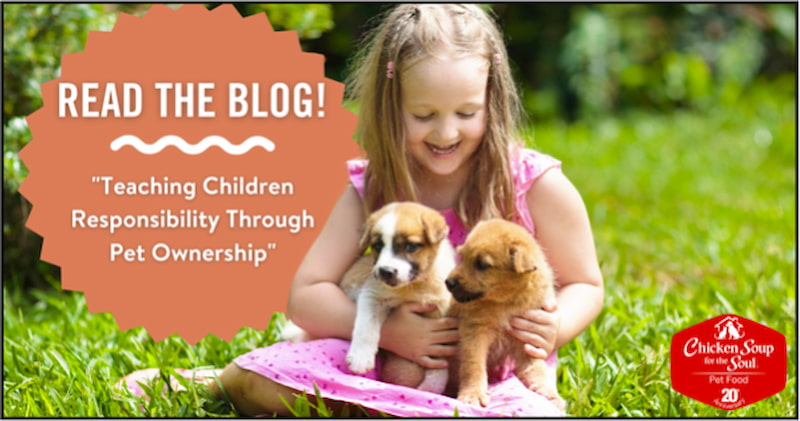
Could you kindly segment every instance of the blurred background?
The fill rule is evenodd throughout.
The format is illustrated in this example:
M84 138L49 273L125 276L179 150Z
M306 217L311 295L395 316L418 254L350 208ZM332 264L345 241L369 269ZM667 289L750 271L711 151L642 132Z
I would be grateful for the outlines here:
M708 113L715 109L734 109L757 95L762 107L792 108L796 94L797 40L796 34L797 4L689 4L667 3L635 4L508 4L485 5L495 13L505 33L512 64L521 89L531 131L551 124L595 130L610 118L646 121L648 115L667 115L678 112ZM58 285L58 269L38 260L41 239L22 227L30 206L16 191L27 172L16 153L31 139L24 117L41 106L39 84L58 77L61 55L82 51L88 30L111 30L119 12L140 16L148 10L149 4L90 5L86 4L4 4L3 85L3 282L44 289ZM352 52L373 18L389 6L377 3L357 4L236 4L242 16L266 12L275 29L296 29L305 51L325 54L327 77L342 81ZM788 163L797 152L794 142L775 142L782 137L794 138L795 121L786 121L755 134L755 143L773 148Z

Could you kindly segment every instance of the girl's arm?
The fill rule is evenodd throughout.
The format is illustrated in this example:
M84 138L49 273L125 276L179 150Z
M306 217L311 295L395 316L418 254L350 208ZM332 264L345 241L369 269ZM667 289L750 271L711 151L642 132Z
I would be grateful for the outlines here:
M560 170L551 170L542 175L533 185L526 195L528 205L536 230L536 238L542 247L555 274L558 287L557 301L540 310L531 310L511 320L512 334L527 344L526 348L532 355L542 357L575 338L594 320L602 309L604 298L604 288L587 211L579 192Z
M358 256L359 231L365 219L363 213L359 196L354 187L350 185L338 200L319 235L305 256L298 269L290 290L287 308L287 316L296 324L305 330L313 337L324 338L332 337L350 339L355 317L355 305L338 286L342 276Z
M362 225L365 219L358 192L350 185L337 202L320 234L309 250L297 271L290 291L287 312L289 318L313 337L351 339L356 311L355 303L340 289L339 283L344 273L359 255L358 244ZM431 319L423 317L417 313L433 310L428 306L412 303L396 308L383 325L380 346L426 367L435 368L446 366L446 361L435 358L456 354L457 348L452 343L458 340L456 320L451 318Z

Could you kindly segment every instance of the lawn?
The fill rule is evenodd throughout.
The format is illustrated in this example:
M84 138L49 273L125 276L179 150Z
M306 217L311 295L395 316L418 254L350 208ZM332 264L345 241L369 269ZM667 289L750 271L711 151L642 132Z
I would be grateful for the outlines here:
M785 81L754 86L745 98L703 112L625 113L588 123L537 122L526 136L531 145L562 160L564 172L582 192L589 211L606 285L605 309L589 329L559 352L559 391L569 404L569 414L580 417L797 417L796 350L796 198L796 115L794 82ZM221 367L246 350L273 343L281 315L276 315L266 332L245 328L229 343L208 336L193 347L175 336L155 344L141 328L120 333L111 314L88 314L82 293L69 292L3 290L4 417L224 417L237 415L227 402L213 400L200 388L189 385L188 392L168 392L147 402L129 397L114 398L111 386L119 377L139 368ZM736 411L722 411L678 394L670 386L669 346L673 334L694 324L730 312L768 326L786 335L789 359L787 385L781 393Z

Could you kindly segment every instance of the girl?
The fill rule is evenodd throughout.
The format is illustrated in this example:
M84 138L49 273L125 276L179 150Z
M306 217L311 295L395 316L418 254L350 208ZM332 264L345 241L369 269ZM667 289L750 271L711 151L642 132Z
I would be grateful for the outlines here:
M543 247L556 274L559 287L557 301L512 318L509 333L524 343L529 355L546 359L555 376L556 349L573 339L595 319L603 304L603 286L587 212L578 192L560 170L559 160L515 145L520 107L502 38L492 18L476 5L400 5L389 12L357 59L348 86L360 106L360 126L357 136L369 159L349 161L350 182L298 270L291 289L287 313L290 319L316 338L328 338L300 344L280 343L242 355L219 374L219 382L240 413L251 415L288 413L281 396L291 405L298 391L314 394L314 384L331 407L349 402L397 416L453 416L456 406L460 415L487 416L507 415L526 416L562 415L560 411L544 397L526 389L507 367L495 367L491 373L490 404L486 409L463 404L452 398L379 382L374 371L360 377L349 372L345 359L355 316L355 304L339 289L338 281L358 256L359 230L367 214L388 202L411 199L441 211L450 226L453 245L462 244L469 229L482 219L499 217L515 221L531 231ZM458 321L452 318L428 319L418 314L432 309L415 303L394 310L382 328L381 347L430 368L446 367L446 358L458 353ZM209 382L211 389L223 397L218 382Z

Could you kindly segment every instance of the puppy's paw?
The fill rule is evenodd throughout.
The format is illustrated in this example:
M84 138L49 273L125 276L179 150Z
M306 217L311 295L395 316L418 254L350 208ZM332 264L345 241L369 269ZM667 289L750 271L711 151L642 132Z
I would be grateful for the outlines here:
M528 389L538 393L544 396L549 398L557 394L553 388L549 386L546 380L542 379L533 379L529 378L522 381L527 387Z
M562 412L566 410L566 405L565 401L561 398L556 389L551 386L547 385L543 385L539 386L535 385L531 385L530 389L540 394L545 397L558 408Z
M461 390L458 395L458 400L470 404L478 406L486 407L489 403L489 399L487 391L475 390Z
M363 374L371 370L375 367L375 354L358 348L351 347L346 357L346 361L350 370L356 374Z
M530 390L534 391L547 398L562 410L564 410L564 402L560 397L555 386L555 379L548 375L546 366L543 360L534 360L518 374L518 375L523 384Z
M557 395L554 396L552 396L548 397L548 398L552 404L553 403L560 411L565 412L566 412L566 403L564 399Z

